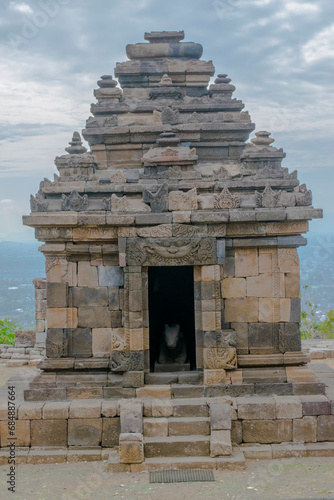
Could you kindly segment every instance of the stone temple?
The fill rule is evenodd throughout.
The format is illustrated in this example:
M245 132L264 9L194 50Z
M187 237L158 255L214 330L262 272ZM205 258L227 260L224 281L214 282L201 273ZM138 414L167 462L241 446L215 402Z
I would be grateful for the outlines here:
M31 422L31 445L120 447L120 455L111 459L111 467L145 462L147 467L155 457L201 458L215 468L252 443L310 443L334 440L334 423L324 385L307 365L309 358L300 350L300 292L298 247L306 244L309 219L322 217L322 211L312 207L312 193L298 180L297 172L280 165L286 154L272 145L270 133L261 130L247 143L255 127L242 102L233 97L235 88L225 73L210 82L216 71L211 61L201 61L202 45L183 42L184 32L146 32L145 42L126 46L128 61L116 64L115 77L102 75L94 94L96 99L82 134L91 148L88 153L76 131L66 153L54 160L59 172L52 181L44 179L37 194L31 197L31 215L24 217L24 224L33 227L45 258L47 286L46 357L39 365L41 371L25 392L26 405L40 405L40 417Z

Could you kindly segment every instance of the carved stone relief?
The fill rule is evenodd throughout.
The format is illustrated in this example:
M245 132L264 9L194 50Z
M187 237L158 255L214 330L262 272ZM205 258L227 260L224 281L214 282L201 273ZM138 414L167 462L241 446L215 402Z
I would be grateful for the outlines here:
M77 190L73 190L69 196L62 194L61 209L63 211L76 211L87 210L88 208L89 203L87 194L82 195L84 196L79 195L78 191Z
M199 238L185 239L187 238L174 238L148 239L144 240L135 238L135 239L129 238L127 244L127 259L128 265L157 265L161 266L182 265L207 265L216 263L216 241L212 238L203 239Z
M143 189L143 198L144 202L149 204L151 208L152 212L163 212L168 210L168 184L164 183L156 192L152 192L146 188Z

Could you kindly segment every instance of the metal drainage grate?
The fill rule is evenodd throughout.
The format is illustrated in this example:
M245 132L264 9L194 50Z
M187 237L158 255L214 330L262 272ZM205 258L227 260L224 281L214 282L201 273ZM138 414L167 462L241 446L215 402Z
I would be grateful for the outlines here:
M215 481L213 470L189 469L182 469L180 470L171 470L153 471L149 473L149 483L171 483L199 481Z

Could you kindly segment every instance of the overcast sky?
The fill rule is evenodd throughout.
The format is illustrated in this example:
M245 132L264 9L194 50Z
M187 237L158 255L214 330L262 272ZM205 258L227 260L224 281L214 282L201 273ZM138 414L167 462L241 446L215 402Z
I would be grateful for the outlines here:
M334 131L334 0L324 0L82 0L0 0L0 95L1 103L0 126L0 241L33 240L33 230L22 226L21 215L29 212L29 195L37 192L40 181L45 177L53 179L55 156L63 153L74 130L82 131L89 116L90 103L94 102L93 91L100 76L113 73L116 61L126 61L125 46L129 43L143 42L144 31L171 30L185 30L185 40L199 42L204 46L203 60L212 59L218 73L228 73L237 89L234 95L243 101L258 129L271 131L277 147L283 147L287 155L283 165L299 171L299 179L313 191L315 206L325 208L324 221L315 220L311 226L313 232L334 231L333 185L334 177L333 141Z

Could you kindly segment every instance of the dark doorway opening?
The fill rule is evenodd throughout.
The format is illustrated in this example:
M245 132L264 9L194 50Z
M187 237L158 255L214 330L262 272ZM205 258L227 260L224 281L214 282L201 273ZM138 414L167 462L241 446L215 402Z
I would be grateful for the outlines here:
M149 330L150 352L150 368L153 372L155 364L159 357L160 348L165 324L170 325L174 324L179 325L185 341L187 353L187 361L190 365L191 371L196 369L195 321L194 306L194 279L192 266L173 266L171 267L149 267L148 272L149 298Z

